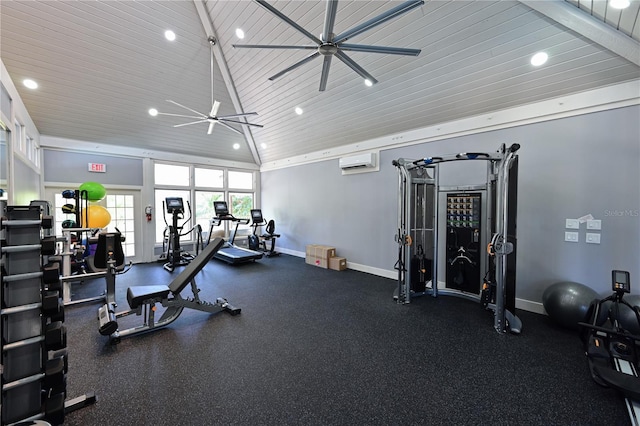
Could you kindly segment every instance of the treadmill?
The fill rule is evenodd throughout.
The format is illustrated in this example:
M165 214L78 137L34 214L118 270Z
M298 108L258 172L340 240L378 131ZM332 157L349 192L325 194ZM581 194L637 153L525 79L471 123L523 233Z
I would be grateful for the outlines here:
M222 224L223 221L228 221L236 224L232 232L230 240L227 242L214 254L214 258L218 259L230 264L239 264L253 261L263 258L263 253L236 246L234 242L239 224L248 225L251 219L243 219L237 218L230 214L228 208L226 201L214 201L214 208L216 215L210 222L210 226L207 245L211 239L213 228Z

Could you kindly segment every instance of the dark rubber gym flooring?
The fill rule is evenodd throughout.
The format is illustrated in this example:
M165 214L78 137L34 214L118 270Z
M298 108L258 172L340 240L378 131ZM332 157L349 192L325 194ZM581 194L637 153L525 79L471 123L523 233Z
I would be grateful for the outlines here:
M300 258L284 255L234 267L212 259L197 277L201 299L213 302L220 296L242 309L240 316L216 315L187 310L167 328L123 339L118 346L107 345L107 338L98 334L97 302L66 306L69 358L68 399L95 391L98 403L66 415L66 425L358 425L437 425L630 425L622 396L592 383L579 338L574 332L557 327L545 316L519 311L524 326L522 335L499 335L493 328L492 314L473 302L447 296L415 298L410 305L397 305L392 299L396 281L349 270L340 272L309 266ZM121 309L127 309L126 288L134 285L167 284L173 276L156 263L138 265L117 279L117 300ZM73 286L75 300L97 294L105 287L103 279ZM120 327L142 324L142 317L132 316L123 319ZM189 286L181 295L191 295Z

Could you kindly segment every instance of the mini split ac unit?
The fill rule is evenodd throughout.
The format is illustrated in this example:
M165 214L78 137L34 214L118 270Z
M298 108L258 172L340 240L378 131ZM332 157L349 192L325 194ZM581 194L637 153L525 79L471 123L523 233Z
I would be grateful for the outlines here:
M373 171L377 169L376 153L372 152L367 153L359 154L353 156L343 157L339 159L339 164L344 174L352 173L360 171Z

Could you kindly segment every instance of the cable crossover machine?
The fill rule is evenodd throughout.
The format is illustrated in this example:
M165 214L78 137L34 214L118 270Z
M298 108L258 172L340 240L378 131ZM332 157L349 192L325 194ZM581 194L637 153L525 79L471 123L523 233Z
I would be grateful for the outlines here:
M517 179L518 175L518 143L507 147L503 144L496 153L469 152L417 159L401 158L392 162L398 172L398 231L396 237L399 249L398 258L395 268L398 272L398 285L394 297L398 303L410 303L412 297L427 295L435 297L441 294L461 297L479 302L485 308L494 312L494 328L501 333L508 331L518 335L523 324L515 314ZM441 185L440 166L447 162L483 161L487 163L486 182L478 185L452 186ZM439 289L443 281L446 285Z

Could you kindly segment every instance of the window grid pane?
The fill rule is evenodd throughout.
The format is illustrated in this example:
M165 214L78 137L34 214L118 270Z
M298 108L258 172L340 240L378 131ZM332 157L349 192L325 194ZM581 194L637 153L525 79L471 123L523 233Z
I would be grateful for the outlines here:
M240 189L253 189L253 172L228 171L229 188Z
M189 171L189 166L183 166L163 164L154 164L154 177L155 185L190 186Z
M115 231L116 227L125 237L125 241L121 244L126 257L131 257L135 256L135 242L134 221L124 219L128 216L132 218L134 217L133 205L133 195L124 195L119 194L115 195L106 195L106 207L111 215L111 221L108 227L108 231ZM131 207L125 207L127 199L130 199L130 203Z
M224 174L223 170L198 168L196 167L194 170L195 187L205 187L220 188L224 187Z

